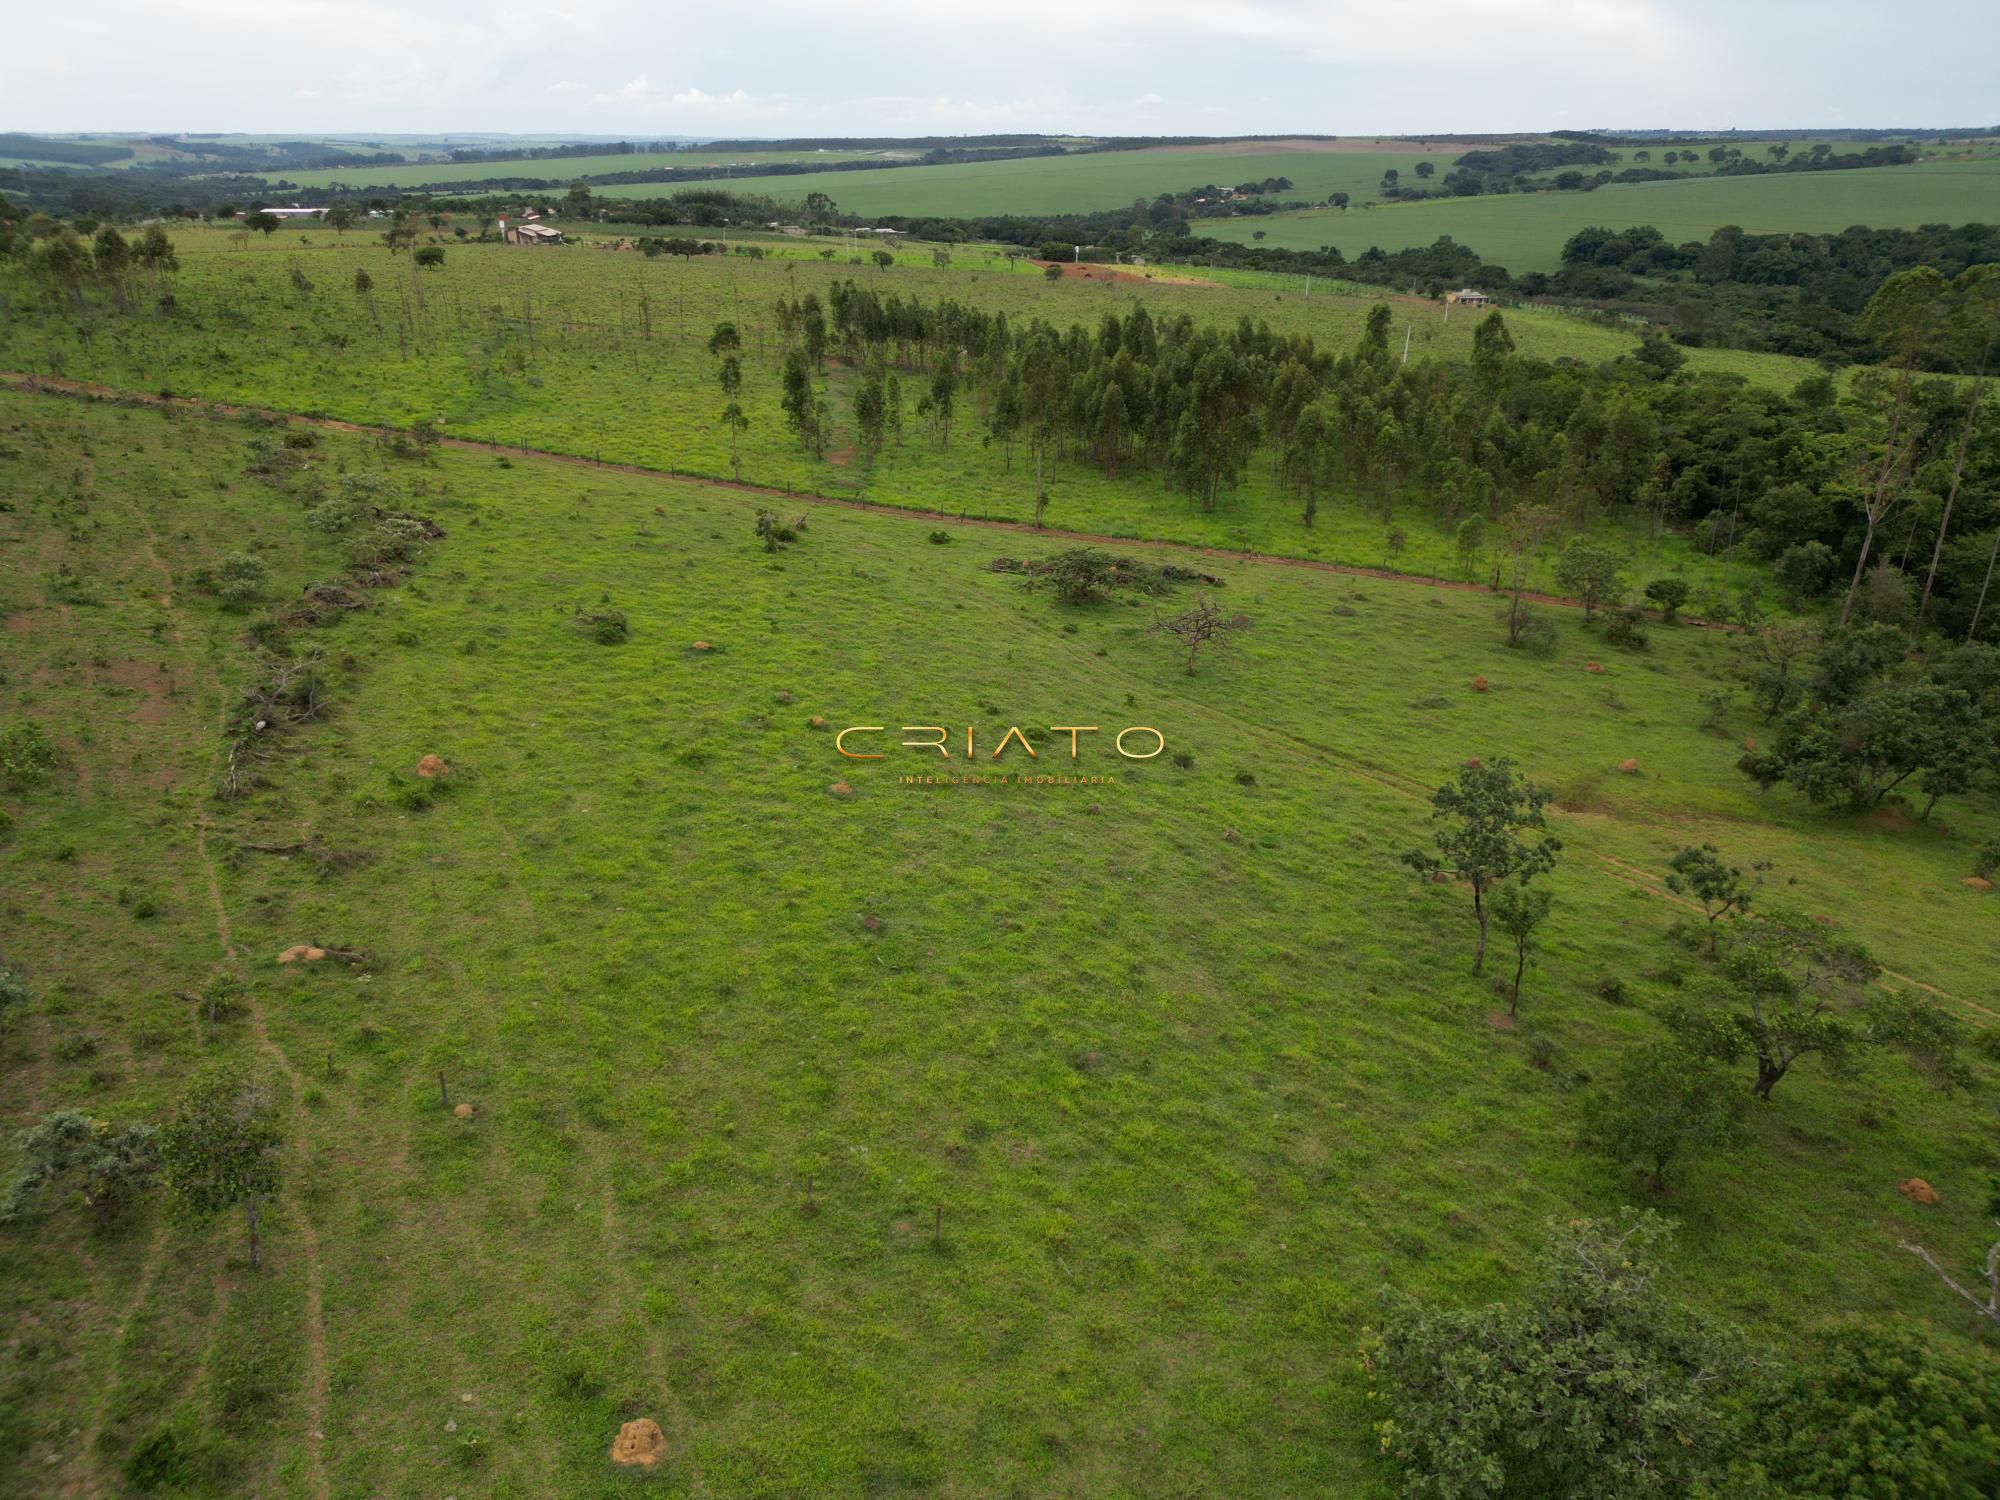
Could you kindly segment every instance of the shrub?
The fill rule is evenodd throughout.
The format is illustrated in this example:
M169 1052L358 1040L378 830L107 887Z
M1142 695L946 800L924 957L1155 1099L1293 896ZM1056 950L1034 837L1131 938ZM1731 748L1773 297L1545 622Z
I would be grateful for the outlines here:
M1627 1210L1619 1223L1583 1220L1553 1227L1535 1279L1514 1300L1465 1311L1432 1308L1400 1292L1387 1294L1382 1332L1368 1349L1364 1369L1390 1416L1376 1427L1383 1451L1405 1467L1405 1494L1431 1497L1524 1496L1604 1497L1692 1493L1721 1469L1727 1434L1715 1397L1738 1380L1745 1363L1732 1338L1669 1299L1656 1283L1658 1256L1671 1241L1671 1224L1655 1215Z
M1195 763L1193 755L1187 752L1175 752L1172 757L1172 762L1177 768L1185 770L1192 769Z
M797 540L798 527L784 523L776 513L768 509L759 509L756 514L754 525L755 534L761 539L767 552L777 552L781 546Z
M1608 1003L1615 1005L1623 1005L1628 1003L1628 994L1622 978L1607 975L1599 979L1595 987L1596 994Z
M194 1463L174 1429L164 1428L152 1433L136 1447L124 1465L124 1476L128 1484L143 1493L177 1488L192 1484L197 1477Z
M621 611L610 610L578 616L579 623L585 628L596 643L602 645L623 644L629 637L629 625L626 615Z
M944 530L933 530L928 535L928 540L931 544L940 545L950 545L953 540L952 534Z
M1850 1323L1832 1330L1816 1352L1783 1379L1762 1382L1748 1412L1745 1459L1732 1471L1737 1493L1864 1497L1997 1495L2000 1486L2000 1363L1975 1353L1962 1353L1915 1333Z
M1059 602L1074 605L1102 602L1108 598L1117 581L1117 569L1114 559L1107 554L1092 548L1073 548L1057 554L1032 568L1029 575L1029 587L1046 580L1052 587Z
M1648 629L1644 610L1635 605L1627 605L1606 611L1604 627L1605 639L1611 644L1630 650L1644 650L1648 644Z
M429 268L441 267L445 260L445 252L442 247L429 246L416 249L412 257L417 266Z
M101 1223L114 1220L156 1181L159 1168L159 1131L144 1124L116 1128L71 1109L51 1112L17 1138L21 1167L0 1207L0 1221L14 1221L26 1215L53 1193L74 1189Z
M23 790L47 784L56 766L55 748L38 721L24 720L0 730L0 777L10 789Z
M2000 836L1988 840L1976 850L1973 860L1973 873L1982 878L1991 878L2000 865Z
M201 591L215 595L227 608L241 608L261 597L268 580L268 569L261 559L237 551L197 570L193 576L194 586Z

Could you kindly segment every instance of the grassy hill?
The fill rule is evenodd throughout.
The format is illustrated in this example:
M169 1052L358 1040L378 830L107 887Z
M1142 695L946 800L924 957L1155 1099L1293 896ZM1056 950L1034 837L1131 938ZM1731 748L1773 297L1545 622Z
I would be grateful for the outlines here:
M288 1179L264 1272L241 1264L238 1221L198 1229L152 1212L108 1236L62 1216L1 1235L0 1489L107 1491L138 1447L166 1431L205 1494L626 1494L604 1451L627 1416L662 1422L670 1490L727 1494L1387 1494L1353 1355L1385 1283L1467 1303L1508 1295L1544 1222L1632 1202L1636 1178L1575 1149L1579 1100L1686 975L1660 933L1679 912L1658 879L1671 851L1702 838L1775 866L1766 900L1828 919L1981 1026L1993 1024L1994 898L1960 885L1967 839L1996 830L1993 808L1950 798L1932 823L1827 817L1734 771L1746 714L1705 729L1693 704L1738 650L1726 633L1658 628L1649 654L1611 656L1569 616L1545 659L1506 651L1489 596L1197 557L1249 631L1192 677L1140 605L1065 608L986 565L1044 547L1020 533L807 504L801 541L772 556L750 534L762 494L464 449L397 460L363 434L299 431L293 451L327 475L376 473L445 532L410 570L287 649L321 654L330 709L277 742L248 798L215 801L221 717L261 669L243 626L193 582L222 553L263 558L273 600L340 573L341 547L252 469L282 430L203 414L0 393L2 719L44 723L62 754L52 785L5 798L15 826L0 850L9 951L38 996L0 1043L8 1127L64 1104L120 1121L159 1114L193 1068L222 1057L261 1069L282 1096ZM1853 1309L1959 1341L1962 1325L1898 1236L1973 1244L1994 1154L1982 1113L1887 1060L1847 1082L1803 1068L1753 1120L1751 1144L1677 1188L1676 1291L1785 1348L1827 1314ZM1494 1029L1463 890L1419 884L1396 856L1424 838L1428 792L1469 755L1514 757L1557 791L1557 920L1529 974L1519 1031ZM841 760L832 729L908 722L1033 731L1047 771L1067 753L1049 724L1097 724L1075 767L1098 784L905 786L943 761L889 744L884 761ZM1169 754L1122 762L1105 742L1126 723L1157 726ZM577 611L625 613L631 639L598 646ZM297 943L364 951L358 962L277 963ZM1920 1210L1894 1191L1911 1174L1938 1185L1943 1204ZM199 996L245 987L212 1023Z
M1544 193L1384 204L1363 210L1327 210L1200 222L1197 231L1213 237L1300 250L1335 245L1352 259L1373 245L1389 251L1427 245L1447 235L1516 274L1556 268L1563 243L1582 227L1654 225L1675 243L1707 238L1717 228L1733 224L1755 233L1834 232L1859 224L1874 227L1913 227L1934 223L1990 223L2000 220L2000 156L1966 160L1930 161L1899 167L1613 185L1587 193Z
M450 434L720 478L733 474L706 337L718 317L735 319L750 351L776 346L776 298L827 290L840 277L931 302L954 297L1064 326L1142 302L1157 320L1181 316L1227 328L1246 316L1338 349L1354 346L1377 295L1306 291L1300 278L1095 272L1050 283L1035 267L963 251L941 270L921 248L888 271L848 264L845 242L826 242L832 261L791 240L792 260L646 258L600 241L539 254L501 245L449 245L445 267L421 280L366 231L339 237L319 228L241 244L222 230L177 231L183 267L174 280L177 317L112 321L96 337L60 320L17 318L0 331L0 368L59 374L122 389L160 391L401 426L442 416ZM1452 566L1449 533L1412 520L1403 554L1385 552L1386 524L1357 507L1336 507L1311 531L1300 526L1294 499L1262 463L1214 513L1195 510L1156 473L1108 478L1087 461L1059 465L1049 525L1427 572ZM836 368L831 379L837 421L832 464L813 462L775 419L779 378L769 359L746 359L745 408L758 414L742 442L743 478L929 511L1027 521L1033 514L1031 473L1016 454L974 438L942 450L914 440L857 463L848 400L853 371ZM1635 333L1551 312L1508 312L1520 350L1541 359L1611 360L1635 347ZM1407 337L1413 357L1468 354L1474 320L1425 301L1394 299L1397 343ZM1691 364L1786 389L1817 368L1805 360L1697 349ZM1635 536L1629 544L1664 566L1691 561L1677 541ZM370 292L353 289L357 269L371 275Z

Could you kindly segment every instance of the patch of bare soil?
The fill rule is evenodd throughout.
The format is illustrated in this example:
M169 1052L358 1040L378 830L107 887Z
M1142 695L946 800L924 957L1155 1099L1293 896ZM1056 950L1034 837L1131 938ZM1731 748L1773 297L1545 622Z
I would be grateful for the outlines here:
M665 1436L658 1423L649 1418L639 1418L624 1423L611 1447L610 1456L613 1464L651 1468L657 1465L665 1450Z
M327 950L313 945L302 944L290 947L278 954L277 963L284 964L307 963L320 961L327 957Z
M133 717L142 724L155 725L166 722L170 713L169 698L176 685L173 675L156 664L132 659L114 662L99 673L104 679L142 696L143 701L134 708Z
M418 776L428 779L449 774L449 766L436 754L428 754L421 758L415 769Z

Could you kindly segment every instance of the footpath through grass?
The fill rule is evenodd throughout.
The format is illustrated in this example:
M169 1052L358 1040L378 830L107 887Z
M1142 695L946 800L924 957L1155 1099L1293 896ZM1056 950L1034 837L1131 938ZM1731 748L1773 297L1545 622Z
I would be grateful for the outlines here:
M1142 604L1069 610L987 569L996 538L935 521L815 508L797 545L770 556L751 534L753 495L463 451L392 461L364 437L322 435L308 455L328 473L380 468L447 533L407 577L301 644L325 653L332 713L288 738L250 799L213 802L219 716L252 671L243 625L189 583L220 552L254 550L280 598L338 569L337 548L246 466L258 427L188 414L0 392L2 719L43 722L64 756L51 787L5 798L16 825L0 852L9 948L39 996L0 1044L8 1129L64 1104L117 1120L157 1117L192 1069L217 1055L291 1069L289 1182L265 1272L247 1270L235 1221L196 1231L151 1213L108 1238L61 1217L0 1236L0 1490L106 1492L138 1443L172 1429L210 1494L625 1494L604 1455L621 1419L649 1414L667 1430L662 1490L690 1494L1385 1494L1353 1355L1384 1283L1462 1302L1507 1295L1549 1217L1597 1213L1634 1199L1637 1179L1576 1149L1579 1098L1674 992L1658 873L1672 850L1702 838L1775 865L1765 899L1825 916L1990 1026L1995 899L1959 885L1969 841L2000 823L1992 806L1946 801L1931 824L1833 818L1755 791L1732 769L1748 718L1704 731L1695 700L1738 648L1721 633L1656 628L1650 653L1614 656L1567 617L1546 659L1506 651L1490 598L1249 563L1202 563L1249 631L1190 678ZM1971 1246L1994 1152L1981 1102L1940 1098L1888 1060L1849 1083L1801 1069L1754 1119L1752 1144L1676 1187L1678 1292L1781 1344L1843 1309L1962 1337L1965 1319L1896 1238ZM1466 757L1509 755L1559 791L1557 913L1512 1034L1491 1029L1463 890L1419 885L1396 856L1424 838L1427 793ZM1053 770L1068 741L1048 725L1095 724L1075 769L1116 783L906 787L900 777L946 766L881 734L888 760L842 761L837 728L974 723L983 755L1018 723ZM210 1027L190 1001L221 967L225 921L254 1007ZM1169 754L1121 762L1107 742L1125 724L1158 726ZM276 963L301 942L367 950L363 965ZM631 639L606 647L576 626L575 612L623 611ZM1894 1191L1911 1174L1937 1184L1943 1204L1918 1210ZM319 871L296 843L365 861Z

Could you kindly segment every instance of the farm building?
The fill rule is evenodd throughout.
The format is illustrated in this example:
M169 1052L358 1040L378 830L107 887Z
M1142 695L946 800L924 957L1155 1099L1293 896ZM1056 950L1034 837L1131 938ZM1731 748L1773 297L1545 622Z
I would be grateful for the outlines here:
M524 245L554 245L563 243L564 237L560 231L550 226L539 224L522 224L511 226L502 225L506 243Z
M1475 289L1465 288L1447 294L1446 301L1448 305L1477 307L1490 306L1493 300L1489 295Z
M271 206L260 211L279 219L321 218L327 210L323 207Z

